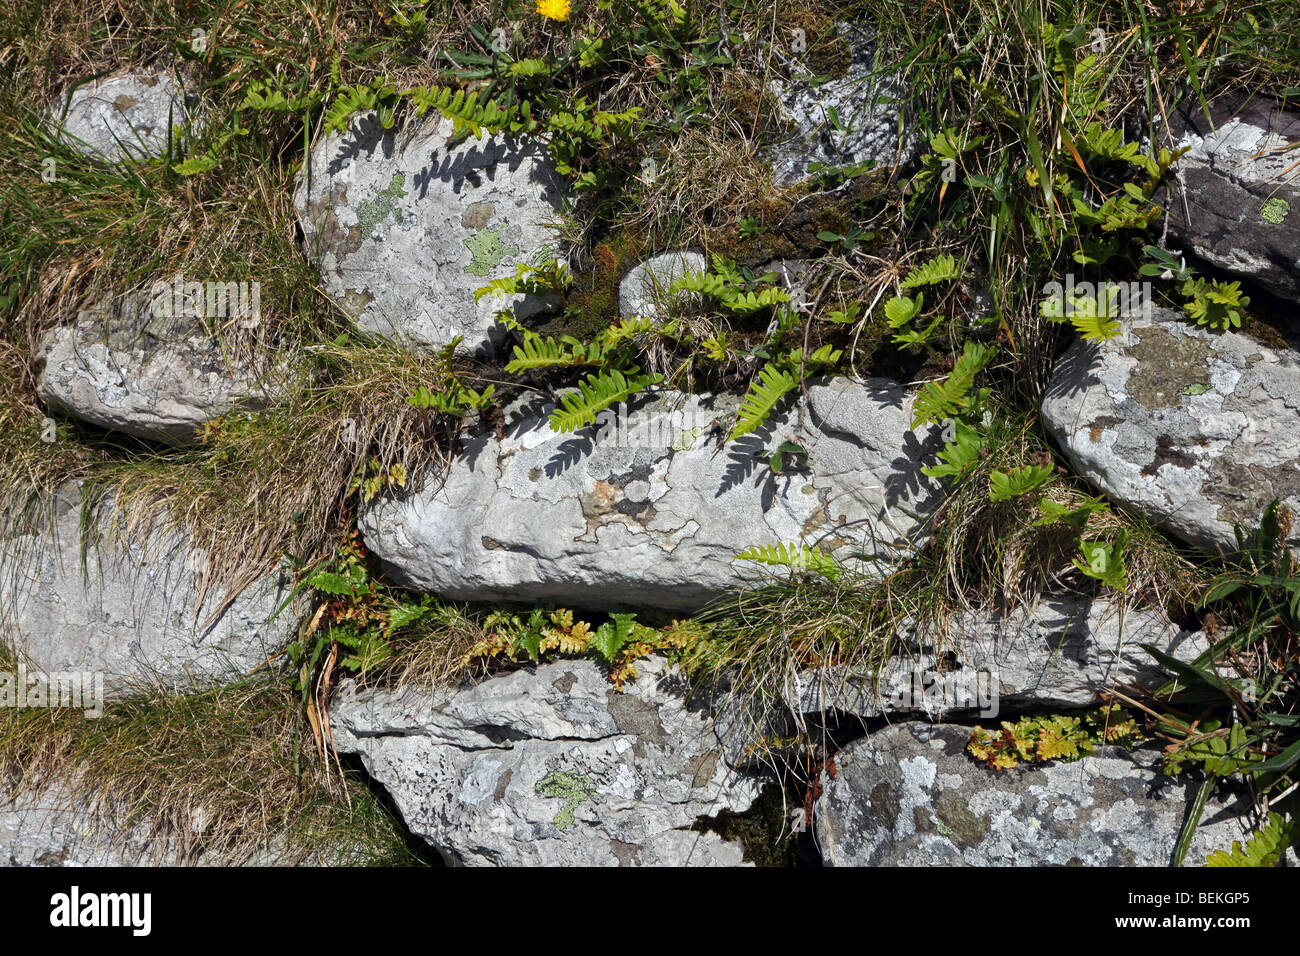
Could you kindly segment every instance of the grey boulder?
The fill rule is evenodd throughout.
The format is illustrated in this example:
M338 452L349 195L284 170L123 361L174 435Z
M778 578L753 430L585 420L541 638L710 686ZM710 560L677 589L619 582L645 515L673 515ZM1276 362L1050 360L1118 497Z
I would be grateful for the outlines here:
M1276 295L1300 302L1300 172L1293 145L1300 136L1300 115L1258 95L1228 95L1212 99L1208 119L1196 99L1176 110L1170 119L1169 136L1175 147L1189 147L1165 181L1170 185L1155 198L1166 210L1170 237L1208 263L1254 281Z
M513 275L519 265L554 256L558 237L553 227L563 204L563 185L542 143L497 135L452 143L453 124L435 113L396 131L385 131L374 114L359 115L345 132L336 132L315 143L294 195L294 204L303 229L307 256L318 264L324 290L357 325L390 339L439 348L462 336L462 351L490 351L504 335L494 313L514 305L516 318L525 318L547 306L539 296L487 296L476 302L475 291L495 279Z
M747 547L802 542L852 564L863 554L886 561L914 543L921 514L937 500L941 489L919 470L937 447L938 433L920 438L910 430L911 400L895 382L876 378L862 385L843 378L811 384L801 432L798 410L787 402L758 433L722 444L736 399L665 392L601 414L598 424L568 434L552 430L543 409L522 409L500 438L489 432L471 437L444 473L429 475L423 490L400 499L378 499L362 513L359 524L367 545L402 585L460 600L560 603L595 608L642 606L691 611L723 593L760 579L769 569L735 556ZM808 469L774 473L757 453L796 437L808 451Z
M835 711L868 719L909 712L935 718L950 714L977 712L985 718L1007 710L1086 706L1114 687L1156 687L1170 676L1139 644L1149 643L1180 660L1191 661L1210 647L1203 632L1179 629L1161 610L1130 607L1080 594L1062 593L1042 596L1032 607L1018 607L1006 614L973 608L941 626L914 627L904 636L903 647L877 671L859 672L839 666L794 673L785 694L786 705L794 714L813 715Z
M689 272L706 272L707 264L703 255L689 251L670 251L655 255L632 268L620 282L619 301L621 315L628 318L637 317L659 318L664 315L674 302L690 301L691 293L678 293L675 297L667 294L673 283Z
M904 103L908 91L905 78L885 68L876 32L867 25L844 23L836 25L842 41L849 46L850 62L845 76L812 86L812 72L797 59L789 62L790 80L773 80L769 85L778 102L781 116L792 128L783 140L766 150L777 186L789 186L811 177L815 163L833 167L870 163L886 169L907 164L915 157L918 140L906 118Z
M45 674L100 674L109 696L147 687L181 690L210 685L242 676L284 648L296 635L297 622L292 604L275 616L292 592L291 576L285 569L258 576L236 591L208 585L210 559L163 519L148 533L126 527L107 500L93 510L86 538L82 537L82 493L73 483L26 512L0 515L0 636L30 669Z
M250 357L229 353L207 325L197 318L156 316L142 297L130 297L111 310L81 312L74 323L51 330L40 345L43 367L38 378L37 393L49 409L113 431L174 444L192 442L203 423L235 411L259 409L269 404L276 391L266 361L259 368Z
M169 71L160 69L150 72L125 72L75 86L52 111L59 138L79 153L98 160L113 163L154 159L165 155L179 132L178 146L192 138L199 124L195 111L196 97L186 95L179 77Z
M1176 536L1211 551L1235 550L1234 521L1248 530L1258 527L1262 512L1275 497L1300 512L1300 354L1268 347L1242 334L1212 332L1180 320L1167 310L1155 309L1150 319L1126 319L1122 336L1097 345L1080 339L1057 363L1042 403L1042 422L1075 470L1113 498L1148 517ZM1287 541L1300 554L1299 521Z
M970 728L913 722L892 725L848 746L834 757L834 771L821 774L822 793L815 803L815 836L824 864L842 866L1170 866L1185 813L1200 783L1196 778L1163 776L1159 745L1141 745L1131 750L1115 745L1074 762L1054 762L994 771L966 754ZM1208 802L1184 863L1198 866L1210 852L1248 837L1251 803L1246 794L1221 788Z
M637 662L638 676L618 692L593 661L567 660L494 677L467 688L430 691L366 689L345 682L328 709L337 750L360 755L368 773L389 790L407 826L453 863L468 865L615 866L730 866L742 864L742 847L711 833L691 830L700 819L727 809L743 813L759 795L759 780L728 769L705 708L693 702L686 683L660 657Z

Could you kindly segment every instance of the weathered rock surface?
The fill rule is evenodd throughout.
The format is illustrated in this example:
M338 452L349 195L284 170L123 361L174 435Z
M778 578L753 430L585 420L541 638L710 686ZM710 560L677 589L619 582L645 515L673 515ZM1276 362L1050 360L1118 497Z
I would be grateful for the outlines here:
M851 55L846 75L814 87L808 82L814 73L797 58L786 64L792 78L788 81L773 80L770 86L779 102L783 115L795 128L788 138L768 150L776 185L787 186L809 178L814 162L835 167L871 162L885 169L907 164L915 157L917 139L903 115L907 88L904 78L884 70L875 30L860 24L837 24L837 28ZM832 121L832 110L839 124Z
M335 697L329 712L338 751L360 754L368 773L388 789L408 826L451 862L472 865L668 865L713 866L741 864L742 848L713 834L688 829L700 819L726 809L743 813L758 795L758 780L728 770L705 710L689 699L685 683L661 658L638 662L638 677L618 693L591 660L562 661L492 678L469 688L428 693L415 690L362 690L347 682Z
M962 712L991 717L1006 710L1085 706L1096 701L1100 692L1122 686L1155 687L1170 677L1139 644L1150 643L1181 660L1192 661L1209 646L1204 633L1181 630L1157 609L1122 608L1103 599L1066 593L1043 596L1034 608L1019 607L1006 615L975 610L955 618L941 632L906 635L904 651L894 656L879 674L855 673L839 666L795 674L785 696L787 706L796 714L810 715L833 711L869 719L895 713L922 713L932 718Z
M61 139L78 152L96 159L112 163L152 159L164 156L177 127L181 144L189 139L198 126L195 108L197 97L187 96L177 77L166 69L148 73L121 73L77 86L51 110Z
M264 369L257 369L248 358L228 353L201 319L156 317L144 297L128 297L120 306L99 312L82 312L73 324L51 330L40 346L44 364L37 383L37 393L49 409L101 427L147 439L179 444L194 441L201 424L231 412L265 407L273 392Z
M89 797L74 787L71 780L59 780L34 790L0 786L0 867L34 867L235 865L248 866L348 865L368 863L364 847L311 848L291 844L287 839L278 836L262 847L242 848L235 854L214 851L203 843L208 829L203 812L193 812L184 833L159 833L152 821L116 810L103 797Z
M1248 278L1279 296L1300 302L1300 167L1296 163L1293 145L1300 137L1300 115L1260 96L1230 95L1211 100L1209 120L1195 99L1178 109L1170 119L1169 134L1176 147L1192 147L1176 164L1157 200L1166 210L1171 238L1208 263Z
M1187 808L1200 782L1191 777L1163 777L1159 745L1143 745L1130 750L1115 745L1075 762L1057 762L994 772L965 753L970 728L912 722L893 725L845 748L834 758L835 774L822 773L823 792L815 806L815 834L824 862L829 865L984 866L1008 865L1169 866ZM1226 848L1249 834L1250 801L1245 795L1223 789L1208 803L1184 863L1198 866L1213 849Z
M888 558L917 531L914 514L931 506L941 492L919 469L938 446L939 434L919 439L910 429L911 401L895 382L875 378L864 385L838 378L810 386L803 435L811 470L777 475L755 455L796 433L799 413L791 406L777 412L761 432L721 446L711 423L726 421L737 400L667 393L637 402L628 412L604 412L598 425L567 434L552 431L544 413L526 412L508 424L504 439L487 432L470 438L441 481L431 476L423 490L400 500L378 500L361 515L360 524L366 542L403 585L461 600L556 602L586 607L645 606L690 610L767 572L759 564L734 557L746 547L801 541L851 563L862 552Z
M545 305L539 297L486 297L476 303L474 292L494 279L514 274L516 266L553 253L558 239L550 227L562 205L562 184L543 146L499 135L449 144L453 124L435 113L398 131L385 131L372 113L355 119L347 132L333 133L313 146L308 167L295 192L294 203L304 231L306 253L319 267L324 289L359 326L396 340L441 347L461 335L464 351L490 347L501 336L494 312L513 304L520 319L539 310Z
M674 300L667 293L673 282L690 272L704 272L707 268L706 260L700 253L689 251L671 251L658 254L633 267L621 281L619 292L620 313L626 318L639 317L658 318ZM677 300L690 299L690 293L678 293Z
M1154 309L1152 319L1126 319L1123 336L1098 345L1080 340L1059 361L1042 404L1042 420L1076 471L1117 500L1152 518L1171 534L1210 550L1236 549L1233 521L1257 529L1262 511L1275 496L1300 511L1300 354L1269 348L1242 334L1212 332L1182 321L1166 310ZM1299 522L1288 541L1300 553Z
M151 534L132 534L113 519L111 502L103 504L95 514L83 553L80 490L70 484L28 516L0 516L0 637L33 668L47 674L101 672L109 697L140 684L182 689L215 683L242 675L285 647L297 632L293 606L271 619L289 595L292 583L287 570L261 576L236 593L203 586L210 565L201 551L190 547L187 536L161 526Z

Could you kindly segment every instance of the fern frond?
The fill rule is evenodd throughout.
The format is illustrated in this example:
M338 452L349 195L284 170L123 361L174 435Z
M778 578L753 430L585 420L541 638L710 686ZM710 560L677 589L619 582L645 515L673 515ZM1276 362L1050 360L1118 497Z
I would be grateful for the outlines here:
M599 413L614 404L624 401L638 392L662 380L659 375L638 375L635 368L626 375L620 370L610 370L590 375L579 384L579 392L562 395L560 405L551 414L549 420L552 429L558 432L573 432L585 425L594 424Z
M787 393L798 386L799 382L792 374L769 363L761 369L759 375L753 380L740 408L738 420L730 435L730 441L758 430Z
M912 429L918 428L923 424L955 417L970 405L970 393L975 377L987 364L997 349L996 345L968 343L949 376L941 382L927 383L917 395L914 404Z
M610 349L594 342L587 345L571 338L568 348L564 342L549 337L545 338L535 333L528 333L522 343L514 347L514 358L504 367L507 372L514 374L539 368L559 366L602 366L608 363Z
M1271 812L1265 824L1249 838L1244 846L1238 841L1234 841L1230 851L1216 850L1208 855L1205 866L1210 867L1274 867L1278 865L1286 849L1295 843L1300 834L1300 828L1295 821L1288 821L1281 813Z
M931 285L959 278L960 272L952 255L943 255L932 259L910 271L900 284L903 290L908 290L919 287Z
M812 571L832 580L837 580L842 568L832 555L806 545L794 543L789 544L781 543L777 545L757 546L743 550L736 557L743 560L750 560L771 566L779 566Z

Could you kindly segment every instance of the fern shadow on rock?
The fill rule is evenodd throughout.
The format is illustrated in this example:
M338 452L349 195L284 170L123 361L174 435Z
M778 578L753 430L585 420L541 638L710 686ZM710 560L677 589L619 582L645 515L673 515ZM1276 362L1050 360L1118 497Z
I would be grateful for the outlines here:
M330 175L337 175L351 162L360 158L363 153L368 157L372 156L377 148L382 150L383 157L390 161L394 153L395 139L391 132L385 130L376 115L365 115L351 123L341 140L339 148L327 167Z
M769 467L761 467L762 461L758 456L767 446L771 428L765 426L757 432L737 439L728 446L729 462L725 469L722 481L715 496L717 498L743 484L752 476L756 475L755 487L761 487L761 510L765 513L770 509L775 500L777 490L776 477Z
M898 408L901 412L903 407L904 389L892 379L872 377L867 379L863 384L870 399L886 407Z
M905 434L902 453L891 462L892 471L884 482L885 504L892 508L905 499L916 501L927 489L923 485L921 469L927 462L933 464L936 460L936 453L944 447L941 430L934 429L924 442L919 441L915 431L910 431Z
M1102 364L1101 349L1097 343L1080 340L1057 363L1043 397L1044 401L1069 398L1082 393L1092 387L1100 384L1100 380L1092 371Z
M557 478L570 468L574 466L584 457L591 454L594 450L594 437L589 429L583 429L576 434L574 438L566 440L559 445L556 453L547 463L545 467L545 473L548 478Z

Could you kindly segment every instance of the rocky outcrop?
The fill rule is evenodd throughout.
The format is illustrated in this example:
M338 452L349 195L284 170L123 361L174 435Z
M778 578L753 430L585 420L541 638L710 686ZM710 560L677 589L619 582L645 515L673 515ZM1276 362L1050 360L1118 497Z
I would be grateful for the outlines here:
M1209 118L1194 98L1172 114L1166 139L1176 148L1191 147L1178 161L1156 201L1167 211L1170 238L1207 262L1248 279L1279 296L1300 302L1300 171L1293 146L1300 137L1300 115L1258 95L1227 95L1211 100Z
M324 290L360 326L395 340L440 347L460 336L462 350L488 349L503 336L494 313L513 304L520 319L545 306L539 297L486 297L476 302L474 292L496 278L513 275L517 266L555 249L557 238L551 227L562 204L562 184L542 144L498 135L452 143L453 124L436 113L396 131L385 131L373 113L355 118L347 132L336 132L316 143L294 197L308 256L318 264Z
M868 163L887 169L909 163L916 154L917 139L905 117L906 84L903 77L883 70L876 32L862 24L838 24L837 29L850 54L846 74L813 87L809 81L814 73L797 55L785 64L792 78L772 81L770 85L781 110L780 116L793 128L783 141L766 150L777 186L787 186L804 180L814 173L813 164L835 167Z
M595 663L583 660L557 662L492 678L468 688L435 691L362 689L349 682L337 694L328 712L339 752L359 754L368 772L390 792L408 828L432 845L450 862L473 865L653 866L716 866L741 864L742 848L711 833L692 831L695 822L726 809L742 813L758 797L758 780L729 770L704 707L691 698L684 680L659 657L637 663L638 675L622 692L614 690Z
M911 400L890 380L836 380L811 384L801 432L799 411L787 404L759 433L722 443L736 399L665 393L601 415L598 425L567 434L552 430L542 409L522 410L500 437L488 432L471 437L443 475L430 476L424 490L402 499L379 500L363 512L359 523L367 544L402 585L460 600L550 602L596 608L645 606L688 611L767 572L758 563L735 559L745 547L804 541L850 563L863 554L888 559L917 532L916 518L937 500L939 487L919 471L940 437L920 438L910 430ZM795 436L808 451L808 469L775 473L757 454Z
M196 131L198 124L195 111L197 96L187 96L178 77L166 69L152 72L122 73L75 86L51 111L58 137L76 151L92 158L112 163L154 159L167 155L169 145L178 139L181 148Z
M1095 702L1102 692L1119 687L1157 687L1170 677L1139 644L1150 643L1179 659L1190 662L1210 646L1203 632L1182 631L1157 609L1126 608L1101 598L1066 593L1043 596L1034 607L1019 607L1005 614L972 609L941 626L912 627L901 643L903 648L878 672L853 672L840 666L796 673L785 695L786 706L797 715L813 715L834 712L869 719L895 714L920 713L932 718L961 713L993 717L1005 711L1084 706Z
M115 519L111 501L101 503L92 513L86 539L82 537L82 494L76 485L68 485L26 514L0 517L0 636L32 670L44 674L101 674L109 696L143 685L184 689L216 683L243 675L285 647L295 636L297 623L292 606L275 616L292 591L289 572L279 571L256 578L237 591L206 585L210 567L207 556L190 546L187 535L168 526L164 517L149 534L134 532Z
M1181 321L1167 310L1155 309L1151 319L1126 319L1122 336L1099 345L1080 340L1058 362L1042 404L1042 421L1076 471L1118 501L1150 517L1175 536L1206 549L1235 550L1234 521L1251 530L1258 527L1261 514L1274 497L1300 511L1300 354L1269 348L1242 334L1213 332ZM1299 521L1288 540L1300 555Z
M965 753L970 728L907 722L883 729L839 752L821 779L822 793L815 805L815 836L824 862L829 865L905 866L1169 866L1188 806L1200 782L1192 777L1163 777L1159 745L1143 745L1131 750L1115 745L1074 762L1057 762L993 771ZM1208 852L1247 838L1251 805L1246 794L1222 790L1208 802L1184 863L1202 864Z
M691 293L678 293L676 297L669 296L668 291L673 282L690 272L704 272L707 268L706 260L700 253L688 251L671 251L658 254L633 267L621 281L619 291L620 313L627 318L639 317L659 318L675 301L690 300Z
M36 392L49 409L104 428L142 438L178 444L194 441L203 423L234 411L258 409L268 404L274 391L264 371L256 368L248 357L228 353L207 323L194 317L156 317L145 297L129 297L111 310L81 312L74 324L50 330L39 349L43 365Z

